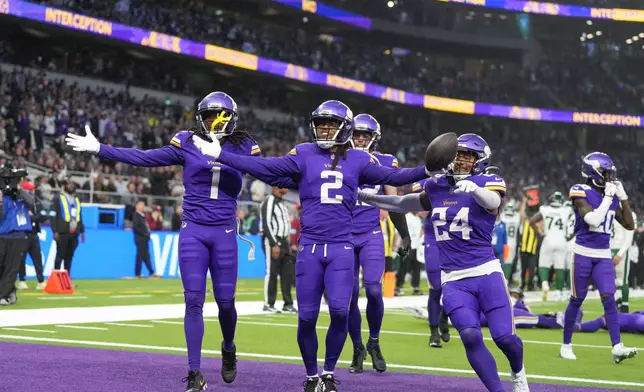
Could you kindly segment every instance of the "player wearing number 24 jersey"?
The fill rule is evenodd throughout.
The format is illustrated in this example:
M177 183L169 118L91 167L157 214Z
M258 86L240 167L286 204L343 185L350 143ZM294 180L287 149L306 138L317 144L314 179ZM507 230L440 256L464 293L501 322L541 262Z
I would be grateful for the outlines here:
M121 162L140 167L150 167L183 165L183 181L185 189L183 204L183 222L179 237L179 250L178 255L186 307L184 325L188 355L189 374L185 380L188 384L186 391L192 392L201 391L207 387L206 381L200 371L201 350L204 331L203 313L202 309L205 300L207 271L211 272L214 295L219 311L219 319L223 337L222 348L222 377L227 384L233 382L236 375L236 350L233 342L237 317L234 301L238 267L238 247L236 235L236 201L242 185L242 172L201 154L194 144L195 139L201 140L199 134L220 139L223 149L232 153L251 156L259 155L261 150L248 134L234 129L238 115L236 102L224 92L212 92L199 103L196 116L199 127L188 131L180 131L173 137L168 146L144 151L136 149L114 147L98 143L87 127L87 136L69 135L65 141L77 151L88 151L96 154L99 158ZM265 182L282 187L289 186L277 177L272 178L264 177Z
M634 222L626 193L621 183L615 179L617 172L611 157L598 151L584 156L582 163L582 174L587 180L586 184L578 184L571 187L570 195L575 211L575 243L573 249L571 297L565 313L563 343L560 349L560 356L565 359L577 359L572 350L571 341L577 315L587 293L589 283L591 276L601 296L606 323L613 346L612 350L613 362L618 363L636 355L637 350L625 347L621 342L618 317L614 296L616 290L615 276L610 248L610 238L614 219L628 230L633 230Z
M353 228L352 219L357 200L358 186L363 184L400 186L426 177L424 165L413 169L399 169L381 166L375 158L367 152L349 148L354 126L353 112L343 103L338 101L325 101L312 113L310 125L315 143L299 144L284 157L270 158L246 157L223 150L216 139L209 143L201 139L194 140L201 152L223 163L249 173L261 180L266 177L279 176L292 179L299 189L302 207L301 232L296 263L296 287L298 303L298 341L308 377L303 385L305 392L321 390L328 392L338 391L332 374L347 337L348 329L348 311L353 289L354 265ZM318 378L316 326L322 295L326 288L331 321L327 334L324 373Z
M360 199L390 211L401 212L429 210L439 255L444 309L459 333L471 365L488 390L494 392L504 391L494 358L483 342L479 318L481 312L485 314L493 340L506 356L510 363L514 392L525 392L529 391L523 363L523 345L515 331L512 315L512 307L500 262L495 256L491 243L491 235L506 189L505 181L499 176L484 173L490 162L491 151L484 139L474 134L465 134L458 137L457 156L448 168L447 174L438 175L426 181L424 191L419 194L410 194L402 197L359 194Z

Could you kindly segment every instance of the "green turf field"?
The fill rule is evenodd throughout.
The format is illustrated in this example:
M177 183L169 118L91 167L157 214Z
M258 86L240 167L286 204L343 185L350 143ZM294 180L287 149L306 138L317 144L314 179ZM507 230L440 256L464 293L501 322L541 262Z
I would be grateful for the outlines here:
M644 355L617 365L611 363L610 340L606 330L592 334L576 334L573 340L578 361L565 361L557 357L562 335L562 330L519 329L518 333L524 342L526 369L532 382L585 385L619 389L644 390ZM185 347L182 318L143 320L108 323L90 323L59 325L42 325L0 329L0 340L34 342L174 353L183 352ZM455 337L441 349L429 349L428 344L428 329L426 321L413 318L411 314L403 309L387 309L381 336L382 349L392 371L423 372L439 374L461 374L470 370L461 342ZM76 281L77 293L70 296L47 295L30 290L21 292L18 304L8 310L60 307L89 307L123 305L180 304L184 301L179 280L153 280ZM255 314L239 315L236 342L241 358L299 363L299 351L296 341L296 315L262 314L259 310L263 296L263 280L241 280L238 286L237 301L254 301L253 303L239 304L239 308L252 309ZM216 317L206 317L205 356L217 356L221 339L221 335ZM565 302L530 303L534 313L565 310ZM486 329L487 344L497 360L500 372L509 373L508 362L490 339ZM584 307L585 320L600 317L602 309L599 300L588 300ZM322 313L318 322L320 343L319 357L323 357L323 345L326 326L329 322L328 313ZM624 344L644 348L644 336L623 335ZM627 386L599 385L591 380L625 381L641 384ZM644 297L631 300L631 309L644 309ZM340 360L351 361L352 346L349 341ZM366 322L363 318L363 336L366 337ZM0 321L3 316L4 308L0 313ZM208 301L214 302L210 293ZM346 362L338 366L348 367Z

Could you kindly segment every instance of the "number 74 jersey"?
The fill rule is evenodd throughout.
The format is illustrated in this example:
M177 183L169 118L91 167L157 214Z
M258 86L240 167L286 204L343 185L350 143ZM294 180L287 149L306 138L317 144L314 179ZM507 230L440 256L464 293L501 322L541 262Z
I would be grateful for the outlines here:
M491 243L493 230L497 215L490 212L479 205L471 194L457 194L453 193L455 186L445 175L439 175L425 182L425 191L429 197L432 209L430 217L440 255L441 271L452 271L473 268L496 259ZM489 174L478 174L467 177L467 180L474 182L480 187L499 192L502 198L506 192L506 184L500 176Z
M619 205L619 200L615 195L611 204L605 218L598 227L590 227L579 214L575 208L575 234L576 238L574 252L589 257L596 257L611 258L610 247L610 238L614 222L615 212ZM581 199L585 199L590 205L594 209L598 208L603 199L604 195L595 188L585 184L577 184L571 187L569 196L571 200ZM605 250L601 256L596 252L598 250Z

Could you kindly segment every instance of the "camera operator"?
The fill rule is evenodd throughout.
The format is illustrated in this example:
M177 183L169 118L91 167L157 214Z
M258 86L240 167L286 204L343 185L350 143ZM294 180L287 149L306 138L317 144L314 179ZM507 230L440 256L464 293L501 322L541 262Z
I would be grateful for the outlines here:
M0 168L0 192L1 196L0 211L0 305L13 305L17 300L15 285L16 276L27 248L27 238L32 229L29 213L29 206L33 206L34 199L31 195L19 189L20 184L27 174L25 170L15 170L8 166Z
M41 224L47 220L47 215L43 209L39 199L34 196L34 201L33 206L30 206L29 213L32 225L32 230L29 234L28 239L28 246L20 266L19 273L19 278L18 289L29 289L25 280L26 276L26 255L30 255L34 266L38 283L36 289L41 290L45 288L45 282L43 274L43 264L39 234L41 230ZM34 191L35 186L29 182L25 182L22 187L25 192Z

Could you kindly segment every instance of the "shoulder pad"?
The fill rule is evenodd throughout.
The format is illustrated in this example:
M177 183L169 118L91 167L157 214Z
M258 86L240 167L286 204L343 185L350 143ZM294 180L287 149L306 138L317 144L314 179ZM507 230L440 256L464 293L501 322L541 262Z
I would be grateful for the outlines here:
M170 141L170 145L171 145L178 148L182 148L185 144L186 139L192 134L188 131L183 130L178 132L177 132Z
M569 196L571 199L578 198L585 198L587 197L586 192L590 190L592 188L591 187L585 184L576 184L571 187L569 192Z

